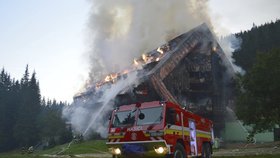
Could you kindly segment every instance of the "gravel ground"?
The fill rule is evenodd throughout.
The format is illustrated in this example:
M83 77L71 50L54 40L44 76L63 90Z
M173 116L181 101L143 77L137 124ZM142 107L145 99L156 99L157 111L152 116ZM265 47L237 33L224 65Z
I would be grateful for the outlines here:
M240 156L255 155L276 154L280 154L280 142L274 142L272 143L253 144L235 143L229 144L225 144L223 148L216 150L214 150L214 152L213 156Z

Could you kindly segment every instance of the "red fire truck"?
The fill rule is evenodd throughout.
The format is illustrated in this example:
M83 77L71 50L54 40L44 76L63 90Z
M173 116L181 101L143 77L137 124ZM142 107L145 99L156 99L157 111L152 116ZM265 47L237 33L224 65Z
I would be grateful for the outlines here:
M207 158L211 157L212 153L212 143L214 138L213 131L213 124L210 120L194 114L182 108L178 105L168 102L155 101L151 102L139 103L121 106L113 111L110 120L108 132L108 138L107 145L114 158L121 157L129 157L127 158L136 157L168 157L181 158L201 156Z

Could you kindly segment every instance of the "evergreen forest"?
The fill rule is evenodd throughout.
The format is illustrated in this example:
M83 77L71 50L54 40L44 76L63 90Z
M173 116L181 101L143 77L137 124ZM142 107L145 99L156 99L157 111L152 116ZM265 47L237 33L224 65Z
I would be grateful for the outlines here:
M275 22L270 22L260 26L253 25L251 30L238 33L235 35L243 41L240 49L234 52L233 56L236 64L246 71L245 75L238 75L237 88L236 113L239 119L242 120L245 125L249 125L254 128L250 132L252 136L257 133L265 131L271 131L275 128L279 128L280 124L280 48L280 20L276 20Z
M46 148L51 147L57 144L62 144L72 140L72 135L71 130L61 116L63 106L67 106L67 102L58 102L55 100L46 100L40 96L40 91L39 82L36 78L36 74L35 72L30 75L29 71L27 66L23 76L20 80L16 80L11 77L7 71L3 68L0 74L0 152L11 150L17 148L27 148L31 146L38 148Z

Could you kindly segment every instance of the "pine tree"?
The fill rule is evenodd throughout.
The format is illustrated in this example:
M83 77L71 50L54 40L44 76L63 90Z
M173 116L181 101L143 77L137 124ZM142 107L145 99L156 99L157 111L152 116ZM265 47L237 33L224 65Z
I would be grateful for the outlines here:
M8 88L7 81L8 77L4 69L2 69L0 76L0 152L3 151L7 150L9 148L5 145L8 144L9 140L10 137L8 133L6 132L8 127L7 126L8 119L7 112L7 107L8 107L7 103L7 99L8 93L7 94Z
M38 122L38 115L40 112L40 101L41 99L39 86L36 79L35 74L34 72L30 80L29 77L28 67L27 65L25 72L25 73L21 81L21 104L19 108L18 118L16 124L14 133L15 137L19 143L20 146L26 146L35 145L40 139L39 135Z
M45 98L41 99L39 84L36 78L36 73L34 72L30 78L28 67L27 64L24 75L20 81L13 79L12 80L10 76L3 68L0 74L0 152L1 152L13 149L17 147L24 147L35 145L40 141L47 139L49 140L53 140L54 144L60 143L64 143L72 139L72 135L71 130L67 129L65 122L61 117L62 113L62 109L67 103L58 102L55 100L52 101L48 99L46 102Z
M67 129L66 126L65 121L61 118L62 113L62 109L65 105L61 102L58 104L55 99L54 101L49 100L47 101L48 106L43 107L42 110L40 117L40 132L41 136L44 141L48 141L51 146L48 147L50 147L53 145L60 144L68 142L72 139L72 135L71 130Z
M4 69L1 71L0 78L0 152L14 148L17 144L13 136L13 130L15 123L17 110L18 106L19 92L19 85L18 81L12 80L11 81L10 75L7 74Z
M280 44L280 20L275 20L277 21L273 22L260 26L256 26L251 29L251 30L238 33L236 36L242 39L241 49L237 50L233 53L233 57L235 60L235 64L236 64L246 71L250 70L256 61L256 54L262 52L268 52L274 48L279 48Z

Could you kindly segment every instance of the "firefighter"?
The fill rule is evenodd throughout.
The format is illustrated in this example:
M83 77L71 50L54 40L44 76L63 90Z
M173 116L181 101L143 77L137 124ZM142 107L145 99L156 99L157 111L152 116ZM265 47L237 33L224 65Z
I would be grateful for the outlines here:
M34 152L34 150L33 146L31 146L29 147L27 152L29 153L27 154L30 154Z

